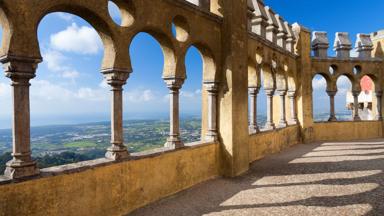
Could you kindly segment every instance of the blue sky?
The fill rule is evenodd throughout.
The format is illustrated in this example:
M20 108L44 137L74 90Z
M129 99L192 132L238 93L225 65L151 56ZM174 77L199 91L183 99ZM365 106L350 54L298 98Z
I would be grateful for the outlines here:
M90 25L79 17L63 13L54 13L45 17L39 25L38 33L41 51L45 61L39 65L36 78L32 81L31 94L31 109L32 125L58 124L109 120L110 107L109 102L110 92L99 71L103 54L103 46L99 37ZM291 23L296 21L312 30L328 31L331 42L336 31L347 31L351 33L352 39L358 33L369 33L384 27L380 13L384 8L384 2L377 0L370 0L369 5L357 0L343 0L335 1L325 0L316 2L305 0L268 0L264 1ZM134 40L130 48L133 67L133 72L125 88L124 106L125 114L125 119L158 117L167 118L168 112L168 91L161 77L163 62L163 56L159 44L150 36L141 32ZM199 115L201 109L202 61L197 49L191 48L186 57L187 78L181 93L181 114ZM0 76L0 103L2 107L0 111L0 128L11 128L11 103L9 81L5 76ZM315 96L317 101L315 109L327 111L328 98L321 94L321 80L315 80L317 86ZM262 91L259 97L259 113L265 113L265 97ZM112 18L119 24L119 11L111 5L110 12ZM342 110L345 105L345 95L339 94L340 101L337 105L337 109ZM340 81L340 89L348 89L348 80Z

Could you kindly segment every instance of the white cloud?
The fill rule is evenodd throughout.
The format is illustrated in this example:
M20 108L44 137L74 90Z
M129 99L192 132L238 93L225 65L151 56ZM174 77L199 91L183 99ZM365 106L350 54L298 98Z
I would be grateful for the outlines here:
M327 84L326 85L326 80L323 78L314 78L312 82L312 88L315 90L326 88Z
M352 85L349 79L345 76L340 76L337 81L338 94L343 94L343 95L347 93L352 87Z
M156 97L152 90L148 89L144 89L146 90L137 90L125 92L125 99L130 102L134 103L138 103L149 102L155 100Z
M202 90L198 89L194 91L182 91L180 92L180 96L184 98L195 99L193 98L198 98L200 97L202 92L200 91Z
M98 34L94 29L90 27L84 26L79 27L75 22L70 25L66 29L55 34L51 35L50 40L51 47L55 49L60 51L71 52L79 54L97 54L103 47L102 43Z
M0 83L0 97L5 98L6 98L10 97L11 89L11 88L10 84L4 83Z
M75 16L71 14L62 12L59 12L55 13L58 17L64 20L70 22L68 21L73 21Z
M80 76L80 73L76 70L70 66L68 62L69 58L61 53L61 52L54 50L49 50L44 53L43 52L43 57L47 66L47 68L51 71L58 73L60 77L70 79L73 81Z
M78 77L79 77L80 73L75 70L71 70L69 71L64 71L62 75L63 78L68 78L73 80L74 79Z

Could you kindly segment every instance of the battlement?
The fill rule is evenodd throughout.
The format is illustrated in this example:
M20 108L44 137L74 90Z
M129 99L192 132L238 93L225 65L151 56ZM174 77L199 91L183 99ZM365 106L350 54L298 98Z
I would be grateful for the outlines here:
M333 48L336 53L336 58L341 59L351 59L352 43L348 32L337 32L335 35L335 39L334 43ZM354 47L355 52L356 51L357 55L356 57L362 60L369 60L373 58L372 52L373 50L373 44L372 40L371 35L367 34L356 34L356 41ZM328 58L328 54L329 42L328 37L326 32L322 32L315 31L312 33L312 37L311 46L315 57L320 58Z

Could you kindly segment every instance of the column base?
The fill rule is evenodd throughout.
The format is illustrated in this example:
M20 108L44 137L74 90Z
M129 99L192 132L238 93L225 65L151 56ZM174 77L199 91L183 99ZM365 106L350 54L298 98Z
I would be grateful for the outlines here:
M329 122L333 122L337 121L337 119L334 115L332 118L331 116L328 120Z
M108 160L109 159L117 161L129 158L129 153L126 147L124 146L118 146L114 145L109 148L108 148L106 153L105 156Z
M288 125L288 123L285 119L284 121L280 121L278 126L281 128L287 127Z
M216 142L218 141L218 137L217 133L208 132L205 137L204 140L208 142Z
M6 166L7 166L5 170L4 175L12 179L17 179L26 177L30 177L35 176L40 174L40 171L35 161L25 162L19 161L14 159L8 162L7 162Z
M260 128L257 126L255 126L251 125L253 126L249 126L249 132L250 134L259 133L260 132Z
M168 137L166 144L165 142L165 146L166 148L175 149L180 148L184 146L184 143L178 138L170 137L169 139Z
M355 121L361 121L361 118L358 116L356 116L352 119Z
M377 117L376 118L377 121L382 121L383 119L383 117L381 116L379 116Z
M297 125L298 124L298 120L291 120L287 123L290 125Z
M272 130L276 129L276 127L274 123L267 123L264 128L266 130Z

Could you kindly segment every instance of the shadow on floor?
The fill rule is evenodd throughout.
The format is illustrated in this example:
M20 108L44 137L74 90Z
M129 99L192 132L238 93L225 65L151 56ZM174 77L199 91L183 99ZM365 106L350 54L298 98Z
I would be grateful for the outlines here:
M270 156L252 164L249 172L239 177L231 179L220 178L203 183L192 188L137 210L128 216L160 216L241 215L333 215L384 215L384 140L373 140L364 142L320 143L296 146L276 155Z

